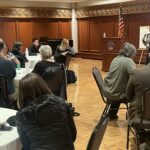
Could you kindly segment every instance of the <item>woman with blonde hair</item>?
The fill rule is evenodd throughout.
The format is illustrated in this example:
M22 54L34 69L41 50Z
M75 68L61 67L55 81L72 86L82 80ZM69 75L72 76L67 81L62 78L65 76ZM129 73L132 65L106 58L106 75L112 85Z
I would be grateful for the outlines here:
M68 39L63 39L61 43L62 44L58 46L55 53L54 58L56 62L65 64L66 60L66 56L68 55L73 57L74 55L75 57L75 52L72 46L71 48L69 45L69 43Z

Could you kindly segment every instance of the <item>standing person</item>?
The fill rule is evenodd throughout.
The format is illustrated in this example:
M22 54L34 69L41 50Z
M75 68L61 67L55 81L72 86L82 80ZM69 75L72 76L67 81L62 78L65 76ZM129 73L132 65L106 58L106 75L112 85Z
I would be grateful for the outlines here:
M131 74L127 87L127 89L126 94L129 101L130 102L128 112L128 119L131 124L134 125L134 122L137 122L137 119L140 118L141 118L142 108L142 96L145 90L150 88L150 78L149 80L150 74L150 64L147 65L139 69L135 69ZM146 147L142 149L145 150L149 150L150 148L150 132L147 132L147 134L140 134L140 142L142 145L141 146ZM150 120L147 120L147 124L150 124Z
M103 89L104 95L106 98L111 100L115 102L115 101L120 100L126 99L125 92L126 92L126 88L129 78L131 72L136 66L132 59L135 55L136 53L136 49L134 45L128 42L125 42L119 52L119 55L113 59L110 66L109 71L106 76L103 83ZM117 114L120 104L112 104L110 109L109 116L110 120L116 119L118 118Z
M37 38L33 38L32 41L32 45L28 48L29 52L29 56L36 55L37 55L38 52L39 54L39 40Z
M146 46L147 54L146 59L146 63L147 65L150 61L150 33L146 34L145 34L142 40L143 44Z
M74 150L74 146L73 142L75 141L76 137L76 128L74 123L73 118L70 112L67 108L65 101L58 97L52 94L50 90L44 81L39 75L32 73L30 73L20 80L19 87L19 95L18 104L20 109L16 115L16 119L17 129L23 146L23 150Z
M12 61L5 59L4 47L4 43L2 42L0 42L0 74L4 75L7 79L7 87L8 95L10 102L11 103L12 103L16 100L17 96L17 94L15 92L15 88L13 82L13 80L16 74L16 70L15 65Z
M69 41L67 39L63 39L61 43L62 44L58 46L55 52L54 58L56 62L65 64L66 60L66 56L68 55L73 57L74 55L75 57L75 52L72 46L71 48L69 45Z

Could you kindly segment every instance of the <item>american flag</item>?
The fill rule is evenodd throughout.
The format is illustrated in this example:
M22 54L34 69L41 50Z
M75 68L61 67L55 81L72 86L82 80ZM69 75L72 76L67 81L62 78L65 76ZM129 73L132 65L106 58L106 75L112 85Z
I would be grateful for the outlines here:
M122 8L121 6L119 12L118 25L118 37L124 37L125 27L123 18L122 13Z

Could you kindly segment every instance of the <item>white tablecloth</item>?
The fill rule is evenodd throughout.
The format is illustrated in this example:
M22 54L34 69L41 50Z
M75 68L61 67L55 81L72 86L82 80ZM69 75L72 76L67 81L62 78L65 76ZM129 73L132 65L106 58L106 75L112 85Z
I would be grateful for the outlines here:
M21 150L21 146L19 138L16 127L12 127L14 128L10 131L0 131L0 150ZM4 108L0 108L0 122L5 122L7 119L8 118L11 116L15 115L16 113L16 111L14 110Z

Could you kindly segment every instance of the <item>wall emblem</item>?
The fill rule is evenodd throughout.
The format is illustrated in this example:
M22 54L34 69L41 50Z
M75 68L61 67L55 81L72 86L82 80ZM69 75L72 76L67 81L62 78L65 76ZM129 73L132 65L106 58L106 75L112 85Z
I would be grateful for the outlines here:
M111 41L107 43L107 46L108 50L113 50L114 48L114 42Z

